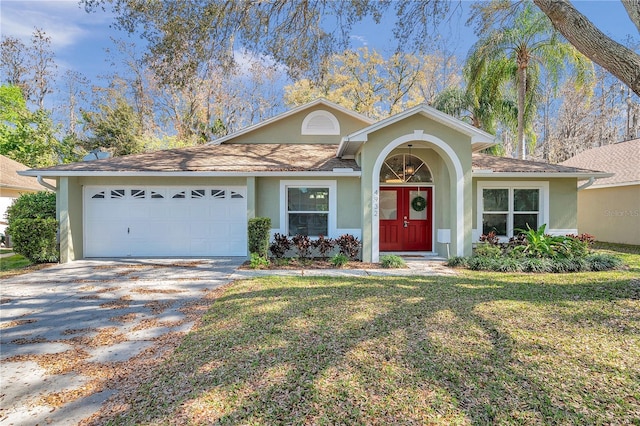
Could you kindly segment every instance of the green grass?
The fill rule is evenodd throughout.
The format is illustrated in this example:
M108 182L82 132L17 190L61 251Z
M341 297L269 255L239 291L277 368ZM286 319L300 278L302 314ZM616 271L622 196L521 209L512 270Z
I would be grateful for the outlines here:
M18 254L15 254L12 256L0 258L0 271L10 271L24 268L33 264L29 260Z
M628 269L614 271L565 274L507 274L464 271L457 277L312 278L272 277L236 282L225 288L198 328L188 335L170 359L153 373L152 378L127 398L128 408L108 421L112 424L235 424L263 425L288 424L640 424L640 254L627 254Z

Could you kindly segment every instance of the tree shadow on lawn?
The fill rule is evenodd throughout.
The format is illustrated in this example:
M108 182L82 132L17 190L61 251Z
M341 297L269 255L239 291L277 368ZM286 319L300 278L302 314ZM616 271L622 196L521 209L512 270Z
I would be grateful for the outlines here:
M531 282L550 275L508 275L506 279L488 281L482 273L460 277L262 279L235 283L214 304L200 327L187 337L170 362L159 370L155 379L141 387L124 413L112 419L113 424L144 423L295 424L388 424L584 423L631 422L640 418L640 359L638 334L640 288L629 285L629 280L609 281L603 273L573 284Z

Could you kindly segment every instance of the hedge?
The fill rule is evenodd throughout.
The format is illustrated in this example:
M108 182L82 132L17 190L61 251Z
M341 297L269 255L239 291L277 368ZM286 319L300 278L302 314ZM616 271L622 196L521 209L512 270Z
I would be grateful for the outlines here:
M35 263L57 262L59 259L59 253L56 235L58 227L58 221L49 217L42 219L13 219L6 231L12 238L14 252L20 254Z
M271 219L267 217L260 217L249 219L248 226L248 237L249 253L255 253L264 258L268 258L268 253L271 225Z

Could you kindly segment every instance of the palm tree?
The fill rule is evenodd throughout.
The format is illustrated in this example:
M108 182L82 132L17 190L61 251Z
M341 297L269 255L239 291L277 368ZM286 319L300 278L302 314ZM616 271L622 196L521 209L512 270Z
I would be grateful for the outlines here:
M510 26L491 30L484 34L480 33L480 38L473 48L467 60L468 90L475 94L475 98L478 102L484 97L492 98L491 93L503 93L504 87L512 83L516 92L517 118L517 157L524 159L526 155L525 134L533 135L532 122L536 112L537 96L543 70L556 87L561 74L567 64L571 64L576 83L581 86L588 81L593 73L592 63L568 43L562 41L546 16L530 2L525 2Z

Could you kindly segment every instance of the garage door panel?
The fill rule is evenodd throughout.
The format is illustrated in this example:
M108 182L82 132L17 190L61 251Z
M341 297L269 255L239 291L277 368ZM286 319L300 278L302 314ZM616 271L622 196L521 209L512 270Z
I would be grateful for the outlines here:
M89 187L85 189L84 203L85 213L85 257L138 256L245 256L247 251L246 218L247 220L245 188L199 187L195 188L175 187Z

